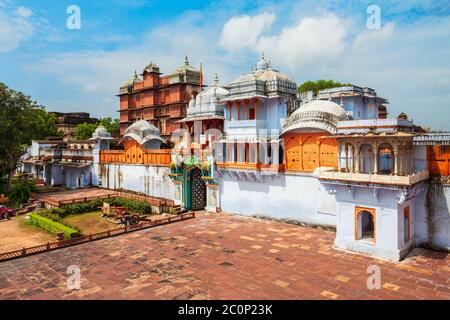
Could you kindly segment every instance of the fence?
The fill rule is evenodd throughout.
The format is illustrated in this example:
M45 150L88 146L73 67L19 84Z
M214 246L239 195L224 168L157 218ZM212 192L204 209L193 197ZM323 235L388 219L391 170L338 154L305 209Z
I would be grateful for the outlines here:
M0 253L0 262L2 262L27 256L50 251L89 242L116 236L134 231L141 230L185 220L195 218L195 212L190 212L179 215L165 218L154 221L148 221L135 225L127 226L120 228L106 231L99 233L82 236L67 240L60 241L22 249L4 253Z

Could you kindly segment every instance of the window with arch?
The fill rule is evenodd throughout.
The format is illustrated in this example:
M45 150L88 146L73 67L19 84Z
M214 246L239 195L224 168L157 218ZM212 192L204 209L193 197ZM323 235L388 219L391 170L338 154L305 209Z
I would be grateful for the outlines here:
M355 240L365 240L371 242L375 245L376 239L376 210L372 208L355 207Z

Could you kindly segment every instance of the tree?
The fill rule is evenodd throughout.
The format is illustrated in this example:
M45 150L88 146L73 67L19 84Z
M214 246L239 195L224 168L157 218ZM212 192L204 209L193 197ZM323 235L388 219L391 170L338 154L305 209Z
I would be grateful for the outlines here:
M8 192L11 184L11 179L18 165L20 158L31 143L31 140L38 139L43 139L49 136L60 136L56 126L56 117L52 114L46 112L43 106L39 105L28 96L20 92L10 89L4 84L0 82L0 176L6 177L5 184Z
M76 126L75 131L75 135L76 139L81 140L86 140L92 137L92 135L96 129L99 125L103 125L110 133L114 135L119 133L120 124L118 119L111 119L110 117L106 117L95 123L83 123Z
M346 83L342 83L331 80L319 80L315 81L307 81L303 83L298 87L298 91L299 93L303 93L309 91L313 91L315 95L316 94L321 90L327 89L344 86L350 86L353 84Z
M107 131L113 135L115 135L119 134L120 128L120 124L119 119L111 119L110 117L106 117L106 118L101 119L100 124L102 124L107 130Z
M78 124L75 128L75 136L77 140L86 140L92 137L92 135L96 128L98 127L99 123L80 123L82 124Z

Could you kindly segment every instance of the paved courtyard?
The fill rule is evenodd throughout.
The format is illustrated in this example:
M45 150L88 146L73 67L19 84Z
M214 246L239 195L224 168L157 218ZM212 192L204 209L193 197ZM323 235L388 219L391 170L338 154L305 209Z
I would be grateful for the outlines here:
M86 189L82 189L62 191L56 192L37 194L37 198L42 201L58 203L58 201L65 201L72 200L81 199L89 197L105 197L109 195L116 194L116 192L112 190L96 188L88 188Z
M199 214L197 218L185 221L16 260L0 263L0 299L240 299L450 299L450 258L447 254L419 249L414 250L407 259L400 263L393 263L333 249L334 232L226 214ZM81 270L81 290L67 290L67 268L71 265L77 265ZM381 288L372 290L367 289L367 267L377 265L381 270Z

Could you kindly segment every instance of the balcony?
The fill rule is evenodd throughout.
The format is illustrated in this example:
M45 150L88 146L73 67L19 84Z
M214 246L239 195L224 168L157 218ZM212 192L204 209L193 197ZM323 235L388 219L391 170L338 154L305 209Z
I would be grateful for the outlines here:
M81 161L88 162L93 161L93 150L91 149L63 149L62 152L62 160L67 161Z
M375 129L378 132L396 132L397 130L405 132L411 132L413 129L413 122L410 120L406 120L395 118L390 118L386 119L373 119L355 120L351 120L339 121L337 126L337 130L338 134L362 133L366 133L369 130Z
M48 160L60 160L61 158L61 153L62 155L61 149L42 149L41 148L40 153L43 157L43 159Z
M414 173L410 175L405 176L393 175L369 174L362 173L342 172L334 171L336 170L329 168L330 169L322 168L317 174L318 178L322 180L343 181L343 182L352 183L380 184L387 185L410 186L425 180L429 179L429 173L427 170Z
M262 136L267 136L267 126L265 120L234 120L232 121L226 121L225 125L225 129L228 137L233 138L257 137Z

